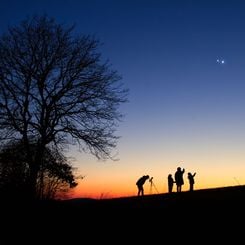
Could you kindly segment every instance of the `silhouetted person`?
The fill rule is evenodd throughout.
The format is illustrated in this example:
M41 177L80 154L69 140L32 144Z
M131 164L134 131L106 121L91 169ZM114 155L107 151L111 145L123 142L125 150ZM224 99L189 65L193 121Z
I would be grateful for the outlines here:
M168 192L171 193L173 189L173 186L175 182L172 176L172 174L169 174L168 177Z
M194 182L194 177L196 174L197 173L191 174L189 171L188 175L189 185L189 191L193 191L194 190L194 186L195 180Z
M146 180L149 179L149 175L145 175L141 177L140 177L136 183L136 184L138 188L138 196L142 195L143 197L144 193L144 189L143 186Z
M175 181L177 188L177 192L181 192L182 188L183 183L184 185L183 175L185 171L184 167L182 171L180 167L178 167L176 172L175 173Z

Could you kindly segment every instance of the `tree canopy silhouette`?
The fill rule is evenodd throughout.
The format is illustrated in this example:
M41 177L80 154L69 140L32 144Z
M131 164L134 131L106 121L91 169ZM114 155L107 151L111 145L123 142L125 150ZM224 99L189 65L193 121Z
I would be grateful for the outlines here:
M101 54L97 51L100 42L90 36L72 34L75 27L66 27L58 23L52 18L45 16L34 16L23 21L17 26L9 27L8 31L0 37L0 141L5 142L12 140L22 140L29 169L29 176L30 196L35 195L38 175L44 156L45 149L47 145L59 147L76 142L84 151L88 151L99 159L112 158L112 149L116 147L118 137L115 131L123 115L118 111L120 104L127 101L127 89L124 89L117 71L113 70L107 61L102 61ZM35 141L35 151L29 150Z
M73 172L74 169L71 164L65 156L55 148L50 148L46 147L45 150L42 164L39 169L37 180L37 195L39 199L53 199L57 197L63 197L69 190L77 185L76 178ZM24 146L22 142L13 142L1 146L0 151L0 194L2 198L15 199L23 200L28 196L28 186L29 167L27 163ZM36 151L36 147L34 144L30 146L30 151Z

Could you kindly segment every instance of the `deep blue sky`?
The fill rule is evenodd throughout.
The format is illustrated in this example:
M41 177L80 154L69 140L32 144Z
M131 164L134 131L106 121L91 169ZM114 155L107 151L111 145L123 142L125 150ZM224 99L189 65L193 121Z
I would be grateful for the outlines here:
M129 88L129 102L120 108L125 115L124 121L120 124L117 134L122 136L117 149L120 159L115 168L114 164L105 167L97 164L95 159L78 155L78 165L88 176L87 182L98 179L105 185L105 189L98 189L99 193L108 192L113 196L121 190L117 182L118 178L128 183L134 188L134 180L140 175L147 173L155 176L161 189L165 190L165 178L169 172L173 172L180 163L191 171L199 171L199 184L212 186L234 184L234 175L240 182L245 181L244 168L245 157L243 155L245 144L245 23L245 1L232 0L228 1L206 0L191 1L179 0L151 0L111 1L107 0L33 1L1 0L0 19L0 28L1 32L5 31L9 25L17 24L28 16L35 14L46 14L55 18L57 22L71 25L76 23L75 32L93 35L101 41L100 51L105 59L109 59L112 65L122 76L125 87ZM224 64L218 63L216 59L225 60ZM115 176L109 182L108 176ZM92 188L89 183L87 189Z

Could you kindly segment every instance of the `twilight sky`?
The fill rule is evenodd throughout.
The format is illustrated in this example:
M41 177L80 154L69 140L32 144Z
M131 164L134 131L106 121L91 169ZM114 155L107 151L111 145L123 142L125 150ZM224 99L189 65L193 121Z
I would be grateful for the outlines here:
M82 34L91 34L101 41L100 51L105 59L109 59L112 66L123 77L122 81L129 90L129 102L121 106L120 110L125 116L116 133L121 137L115 150L118 155L119 161L99 161L92 155L78 152L77 149L71 149L68 155L76 158L74 165L85 178L79 182L78 186L73 192L73 196L101 198L132 195L138 194L135 183L141 175L148 174L152 177L156 188L151 189L148 181L145 185L145 193L167 193L167 175L176 171L179 166L185 169L183 190L188 190L187 172L197 173L195 179L195 189L200 189L245 184L245 41L245 1L240 0L201 0L197 1L191 0L74 0L42 0L38 1L28 0L0 0L0 34L4 32L7 28L34 14L46 14L60 22L69 25L76 24L75 31Z

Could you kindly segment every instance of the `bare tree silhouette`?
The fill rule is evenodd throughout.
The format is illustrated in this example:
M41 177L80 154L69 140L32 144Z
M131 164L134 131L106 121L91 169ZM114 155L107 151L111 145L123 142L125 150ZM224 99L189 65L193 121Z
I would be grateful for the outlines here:
M108 61L103 62L100 54L97 50L99 46L99 41L89 36L73 36L74 27L67 27L56 23L54 19L44 16L35 16L25 20L18 26L10 27L7 33L0 37L0 139L2 143L11 140L23 140L27 163L30 170L28 182L30 197L35 198L38 175L44 157L45 147L49 145L60 147L73 143L80 146L80 150L89 152L99 159L113 158L112 150L116 147L119 136L115 136L115 130L123 115L118 110L120 104L126 102L127 90L122 88L121 78L116 71L111 69ZM29 150L34 141L36 146L34 153Z

